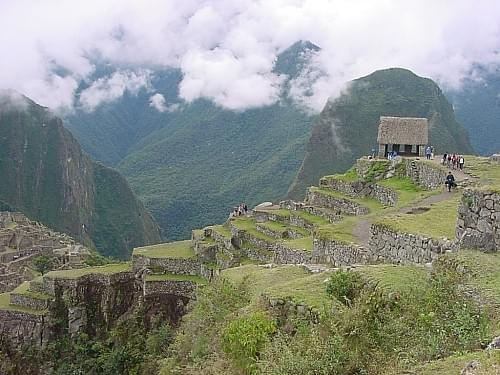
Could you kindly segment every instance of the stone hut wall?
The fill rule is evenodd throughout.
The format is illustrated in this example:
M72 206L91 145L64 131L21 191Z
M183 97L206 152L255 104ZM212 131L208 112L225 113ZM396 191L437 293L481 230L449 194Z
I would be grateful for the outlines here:
M484 251L499 251L500 247L500 192L488 190L465 190L459 208L459 212L456 235L462 247L469 248L475 248Z
M318 238L314 238L312 257L312 261L315 263L329 263L336 267L355 264L366 264L370 262L370 254L364 247L349 243L328 239Z
M373 261L377 261L397 263L415 263L422 264L431 262L436 259L439 255L449 251L456 251L458 247L457 243L453 241L438 239L412 234L395 231L383 225L378 224L374 224L371 228L372 235L370 241L370 245L371 257Z

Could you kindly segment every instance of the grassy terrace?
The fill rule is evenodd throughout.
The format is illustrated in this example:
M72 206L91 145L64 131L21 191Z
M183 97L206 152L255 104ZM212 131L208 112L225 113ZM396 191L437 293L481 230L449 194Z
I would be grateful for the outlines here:
M500 350L494 350L487 352L485 351L481 351L470 353L463 355L455 355L420 366L414 369L410 374L429 375L455 375L460 374L463 368L471 361L476 360L480 362L480 368L474 372L474 375L496 375L500 374ZM401 374L401 372L394 373L391 375Z
M1 294L0 295L0 310L14 311L26 313L33 315L43 315L47 313L47 310L35 310L20 306L10 304L10 293L3 293Z
M256 229L256 223L253 218L245 217L239 217L232 220L233 224L240 230L246 231L249 235L264 241L268 243L281 243L287 247L294 249L299 249L312 250L313 244L312 236L309 236L295 240L283 239L277 239L266 235L262 233Z
M470 172L478 176L480 181L481 185L487 185L493 187L495 190L500 191L500 165L491 163L489 162L488 158L473 156L465 156L465 168L466 172Z
M47 273L44 277L52 278L75 279L84 276L92 274L112 275L117 273L131 271L131 264L128 262L121 262L123 263L109 264L102 266L90 267L58 271L52 271Z
M14 289L12 293L14 293L26 296L34 299L45 300L51 299L51 296L41 293L37 292L33 292L29 290L30 283L29 281L25 281L16 288Z
M445 237L451 239L455 237L455 229L458 213L458 206L460 198L459 193L451 199L430 205L430 211L418 214L413 214L399 213L387 216L377 221L377 224L381 224L400 232L418 234L435 238L440 238Z
M139 255L151 258L179 258L186 259L193 258L196 256L193 249L191 240L186 240L184 241L179 241L166 243L143 247L135 248L133 251L133 255Z
M398 200L396 206L398 208L403 207L415 201L420 200L432 195L438 194L439 190L428 191L415 184L414 184L412 180L408 178L393 177L388 179L378 181L377 183L378 185L392 189L397 192Z
M317 228L315 232L317 237L330 240L334 240L346 243L356 243L357 241L355 237L352 232L355 225L361 218L358 216L347 216L342 218L342 220L336 223L325 225Z
M304 236L308 236L310 233L306 229L295 226L289 225L280 222L266 221L268 222L259 223L258 225L262 227L263 227L275 232L284 232L288 230L289 229L299 233Z
M324 306L328 307L332 305L332 301L327 295L325 291L325 281L329 278L329 273L311 274L301 267L289 265L276 267L270 269L253 265L247 265L228 269L222 272L222 276L236 283L240 282L247 278L249 279L249 286L252 294L256 300L260 295L265 294L271 297L284 298L289 297L298 302L302 302L312 307L321 308Z
M230 229L223 225L217 225L213 226L207 227L210 228L215 232L222 236L228 238L229 240L232 236Z
M193 282L199 284L207 284L207 280L204 278L200 276L194 275L188 275L170 274L166 273L168 274L157 274L147 275L146 277L146 281L188 281Z
M404 265L382 264L380 265L373 265L356 268L356 271L363 275L366 280L377 283L381 287L390 291L409 291L418 289L425 281L429 274L427 269L421 266L415 265Z
M371 211L376 211L380 210L385 207L378 201L372 198L354 198L346 195L339 192L327 189L323 189L316 187L311 187L310 190L315 193L335 198L340 199L351 201L363 206L367 207Z
M340 174L328 175L321 178L323 180L340 180L346 182L353 182L358 180L359 178L356 172L355 168L351 168L346 172L342 174Z

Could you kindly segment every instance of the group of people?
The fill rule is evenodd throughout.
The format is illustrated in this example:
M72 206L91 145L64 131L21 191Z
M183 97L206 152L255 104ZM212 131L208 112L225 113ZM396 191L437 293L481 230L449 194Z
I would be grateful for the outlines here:
M395 151L391 151L389 152L387 158L388 156L388 160L392 160L396 158L398 155L397 151L393 150Z
M434 159L434 147L432 146L427 146L426 151L425 149L426 159L429 160Z
M230 215L230 217L235 217L245 215L247 215L248 211L248 207L246 203L241 203L241 204L233 208L233 210Z
M465 162L464 158L462 155L446 153L443 156L442 160L442 164L449 167L453 169L456 169L463 170L463 169Z

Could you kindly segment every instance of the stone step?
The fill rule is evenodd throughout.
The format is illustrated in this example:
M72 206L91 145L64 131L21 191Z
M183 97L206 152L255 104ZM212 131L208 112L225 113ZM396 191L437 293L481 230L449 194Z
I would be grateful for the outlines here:
M310 187L307 192L306 199L306 203L313 206L325 208L340 212L341 213L347 215L365 215L369 213L369 208L357 202L353 199L339 193L333 192L330 190L322 189L315 187Z

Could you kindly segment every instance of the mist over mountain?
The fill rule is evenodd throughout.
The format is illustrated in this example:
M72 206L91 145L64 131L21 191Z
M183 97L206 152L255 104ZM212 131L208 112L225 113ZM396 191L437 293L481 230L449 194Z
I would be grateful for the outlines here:
M191 228L223 220L234 206L244 201L251 205L270 199L279 199L284 196L303 158L305 145L314 116L289 96L293 80L308 72L312 59L319 48L312 43L299 41L283 52L275 62L274 72L282 78L285 87L279 103L243 111L233 111L222 108L203 98L187 104L179 98L178 91L182 76L180 70L170 69L155 72L149 85L152 89L142 88L133 94L126 91L122 98L98 106L92 111L80 109L67 117L67 126L82 144L83 148L95 158L116 168L126 176L132 187L155 217L168 239L188 237ZM154 98L161 98L160 102L154 102Z

